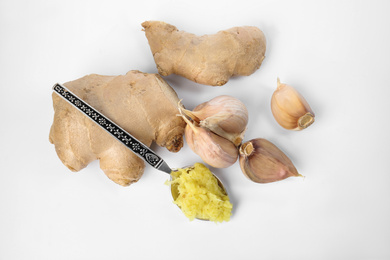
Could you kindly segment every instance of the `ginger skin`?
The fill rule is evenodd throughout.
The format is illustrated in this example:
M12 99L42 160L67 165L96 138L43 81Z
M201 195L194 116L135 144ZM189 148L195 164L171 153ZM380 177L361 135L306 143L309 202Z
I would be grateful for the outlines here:
M176 152L180 150L183 144L183 138L185 123L181 117L176 116L178 97L174 90L157 74L148 74L137 71L131 71L124 75L116 76L88 75L79 79L64 84L67 88L113 121L146 145L150 146L154 140L159 146L165 147L172 152ZM54 144L57 154L63 163L72 171L79 171L95 160L100 160L100 167L111 180L123 186L127 186L139 180L143 174L145 166L144 161L137 156L125 146L56 94L53 93L54 120L50 130L49 141Z
M197 36L193 34L178 30L175 26L159 21L147 21L142 24L152 52L159 73L164 76L172 74L180 75L188 79L201 84L215 86L225 85L232 76L241 75L250 75L256 71L260 66L265 56L266 46L266 40L262 31L256 27L250 26L236 27L210 35Z

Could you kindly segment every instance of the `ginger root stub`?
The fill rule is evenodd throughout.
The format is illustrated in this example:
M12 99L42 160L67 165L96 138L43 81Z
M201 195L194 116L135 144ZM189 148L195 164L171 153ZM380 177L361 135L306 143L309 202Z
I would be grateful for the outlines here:
M176 152L180 150L183 144L183 138L185 123L182 118L177 116L177 103L179 99L174 90L157 74L149 74L136 71L129 71L126 75L114 76L105 76L93 74L64 84L68 89L95 108L147 146L151 145L153 141L172 152ZM123 186L127 186L139 180L143 173L145 165L143 160L83 114L56 94L53 93L54 120L51 127L49 139L55 146L56 151L63 164L73 171L78 171L86 167L91 161L100 160L100 167L111 180Z
M256 71L260 66L265 56L266 46L266 40L262 31L256 27L250 26L235 27L230 29L217 32L216 34L199 36L183 31L179 31L175 26L159 21L147 21L142 24L152 52L157 67L160 74L164 76L172 74L177 74L195 82L206 85L219 86L226 84L230 77L237 75L250 75Z

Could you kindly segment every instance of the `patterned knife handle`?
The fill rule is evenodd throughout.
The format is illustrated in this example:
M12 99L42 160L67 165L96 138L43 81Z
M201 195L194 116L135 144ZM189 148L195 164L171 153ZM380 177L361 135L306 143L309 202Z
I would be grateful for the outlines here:
M57 93L61 97L67 101L76 108L83 113L94 122L105 130L127 147L142 159L153 167L168 173L170 173L171 170L165 162L156 154L148 147L135 138L110 120L66 88L58 83L53 86L53 91Z

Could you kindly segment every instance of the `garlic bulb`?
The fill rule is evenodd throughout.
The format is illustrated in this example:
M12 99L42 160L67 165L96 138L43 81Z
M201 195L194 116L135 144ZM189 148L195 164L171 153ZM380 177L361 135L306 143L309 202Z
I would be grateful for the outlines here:
M186 121L187 125L185 129L185 138L187 143L192 150L201 157L203 161L213 167L218 168L225 168L230 166L236 162L238 157L238 150L236 146L230 141L222 137L215 134L207 129L196 125L196 123L193 123L182 114L183 119Z
M297 171L290 159L277 147L266 139L259 138L253 139L241 145L239 151L239 160L240 166L245 176L246 176L251 180L258 183L267 183L282 180L292 176L302 176Z
M179 110L200 126L209 130L214 133L231 141L237 146L241 143L247 127L248 121L248 111L244 104L236 98L227 95L223 95L214 98L197 106L193 111L187 110L182 107Z
M306 128L311 125L314 121L315 116L307 101L291 86L281 83L278 77L277 84L277 88L273 94L271 100L271 109L274 117L279 124L286 129L293 130L301 130Z

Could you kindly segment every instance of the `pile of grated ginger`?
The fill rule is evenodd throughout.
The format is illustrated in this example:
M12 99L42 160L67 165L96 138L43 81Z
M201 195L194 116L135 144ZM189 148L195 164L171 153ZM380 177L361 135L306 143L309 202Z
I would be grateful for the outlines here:
M208 168L201 163L195 163L194 166L179 169L171 173L172 180L168 182L171 186L174 202L191 221L196 218L218 222L229 221L230 219L232 209L232 205L227 194L219 184L218 181Z

